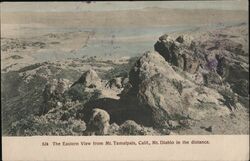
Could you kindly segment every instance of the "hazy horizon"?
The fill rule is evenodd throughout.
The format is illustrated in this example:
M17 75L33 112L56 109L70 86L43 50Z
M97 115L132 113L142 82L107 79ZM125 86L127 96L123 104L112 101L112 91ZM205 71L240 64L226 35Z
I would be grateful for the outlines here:
M228 0L226 1L157 1L151 2L153 1L149 1L141 2L143 1L131 2L116 2L112 1L104 2L105 1L100 2L100 1L88 3L84 2L1 2L1 12L83 12L92 11L90 12L107 11L129 10L136 9L142 9L151 7L155 7L171 9L207 9L230 10L243 10L248 11L248 0L234 0L230 1Z

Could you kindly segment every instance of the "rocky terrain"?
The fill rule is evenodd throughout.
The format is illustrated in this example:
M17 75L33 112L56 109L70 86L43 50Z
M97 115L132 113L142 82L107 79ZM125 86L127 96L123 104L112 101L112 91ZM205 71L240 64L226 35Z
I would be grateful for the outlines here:
M1 70L1 94L3 135L23 136L38 135L167 135L190 134L249 134L249 68L248 27L246 23L240 25L211 30L183 32L162 35L153 45L156 51L145 51L140 57L136 57L107 60L97 57L86 57L37 63L25 66L16 66L12 69L11 64ZM7 51L31 48L43 48L47 46L48 42L30 42L15 40L4 40L5 43L1 43L1 51L8 55ZM20 55L12 56L8 59L18 60L23 58ZM55 45L59 44L52 40L49 44ZM55 38L56 35L46 35Z

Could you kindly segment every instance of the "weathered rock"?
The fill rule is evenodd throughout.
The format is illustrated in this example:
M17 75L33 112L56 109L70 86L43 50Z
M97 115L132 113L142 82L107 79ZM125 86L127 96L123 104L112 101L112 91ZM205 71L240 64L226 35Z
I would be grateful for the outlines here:
M94 70L90 69L91 70L86 71L72 86L76 85L77 84L81 84L86 87L91 88L99 87L101 84L101 80L97 74Z
M110 118L109 114L104 110L97 108L96 108L92 111L93 113L88 123L87 128L87 132L91 134L91 135L95 134L93 135L105 135L109 132L108 131L110 124L109 125Z
M197 70L200 64L200 62L198 58L197 51L193 42L192 46L193 44L192 48L188 45L184 43L184 38L183 36L179 36L176 40L173 40L170 36L166 35L162 35L164 36L161 36L154 46L155 50L156 51L160 53L165 59L167 61L172 65L179 67L185 71L189 72L190 73L195 73Z
M162 75L158 74L160 75L156 75L149 79L142 82L139 87L139 91L137 95L141 106L149 108L152 112L152 117L155 125L160 126L164 126L168 124L166 121L169 120L177 120L186 116L185 112L187 109L183 106L180 98L180 94L173 84L174 83Z
M99 97L101 94L99 87L101 87L101 80L98 76L96 72L94 70L90 69L91 70L86 71L70 88L65 95L69 98L73 100L78 100L82 102L85 102L90 100L93 99L99 98Z
M182 80L182 79L172 68L164 59L161 55L156 52L146 52L136 63L132 69L129 74L129 78L130 82L133 87L138 87L139 84L143 81L150 78L155 75L160 73L163 75L164 75L170 79L173 79Z
M130 99L130 102L134 100L134 104L140 107L134 107L143 110L151 111L151 115L154 126L167 126L167 120L177 120L180 118L186 117L185 113L186 109L182 105L180 97L180 94L174 84L173 80L180 81L184 79L176 73L172 68L164 59L161 55L155 52L147 52L137 61L135 65L130 72L129 79L130 77L130 83L132 86L122 99Z
M156 51L160 53L167 61L171 62L172 58L172 52L171 54L172 47L174 43L172 39L170 39L168 35L165 35L161 36L154 46L155 50Z

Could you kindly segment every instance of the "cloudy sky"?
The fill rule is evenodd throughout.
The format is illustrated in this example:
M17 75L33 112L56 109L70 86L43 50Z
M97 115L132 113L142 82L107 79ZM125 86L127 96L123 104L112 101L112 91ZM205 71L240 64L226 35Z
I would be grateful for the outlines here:
M73 12L96 11L102 11L123 10L136 9L140 9L148 7L156 7L176 9L211 9L234 10L248 10L248 0L227 0L225 1L153 1L147 1L141 2L143 1L132 2L126 1L128 2L106 2L102 1L94 2L88 4L84 2L5 2L1 3L1 12Z

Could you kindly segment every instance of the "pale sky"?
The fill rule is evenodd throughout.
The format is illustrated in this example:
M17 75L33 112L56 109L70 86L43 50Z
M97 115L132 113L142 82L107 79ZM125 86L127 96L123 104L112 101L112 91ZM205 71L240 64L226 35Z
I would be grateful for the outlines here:
M224 1L146 1L128 2L130 1L124 2L125 1L115 2L113 1L109 2L99 1L88 4L84 2L1 2L1 12L73 12L96 11L102 11L123 10L136 9L140 9L148 7L157 7L175 9L211 9L234 10L248 10L248 0L228 0Z

